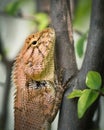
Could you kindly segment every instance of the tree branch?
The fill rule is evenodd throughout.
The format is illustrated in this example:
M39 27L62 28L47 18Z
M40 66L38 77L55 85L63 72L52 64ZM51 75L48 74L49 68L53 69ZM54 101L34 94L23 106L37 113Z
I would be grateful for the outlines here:
M5 83L0 82L0 87L4 87L5 85Z
M65 69L64 78L64 83L73 75L78 71L77 68L75 56L74 49L73 39L72 34L71 15L70 10L70 2L69 4L68 0L54 0L52 1L51 2L51 12L52 24L55 29L56 33L56 62L57 67L59 70L63 68ZM62 105L62 109L61 110L59 120L59 125L58 129L61 130L67 130L69 126L69 116L70 118L69 104L66 103L66 101L69 102L66 97L64 97ZM74 124L71 124L71 128L73 125ZM67 107L67 112L66 110ZM72 117L71 120L73 117L72 115Z
M3 100L3 107L2 105L3 111L0 118L0 128L3 130L5 130L7 118L8 108L8 102L9 100L8 99L11 86L11 73L13 62L14 61L8 61L8 60L5 54L2 41L1 36L0 39L0 53L2 56L2 61L6 67L6 79L5 88Z
M70 12L68 11L70 11L68 7L71 5L67 5L67 0L54 0L52 1L51 2L51 10L52 26L54 27L56 34L56 63L57 67L59 70L63 69L65 70L64 77L64 82L72 76L77 70L75 56L74 51L74 47L72 34L71 21ZM68 24L69 22L69 26Z
M8 17L12 18L21 19L32 21L36 20L35 16L34 15L22 14L23 13L19 14L19 13L15 15L9 15L9 14L5 12L1 12L0 10L0 16Z
M93 126L92 119L95 111L98 105L98 100L94 103L90 109L88 110L83 118L79 120L77 114L77 101L72 99L72 100L67 99L67 95L74 89L72 88L82 89L86 89L85 80L86 75L89 70L94 70L100 72L100 73L104 78L104 71L103 67L104 63L104 0L93 0L92 7L91 23L90 28L88 40L86 55L83 64L82 68L71 83L71 88L68 89L65 93L63 100L60 117L59 124L59 130L87 130L92 129L92 124ZM65 0L53 0L55 1L51 1L51 15L53 27L55 28L56 32L57 39L56 50L56 62L58 67L61 68L65 68L67 72L65 74L65 79L67 79L72 74L76 72L77 71L76 66L74 52L73 45L68 36L67 16L67 11L65 10L68 10L67 1ZM98 127L97 125L96 128Z

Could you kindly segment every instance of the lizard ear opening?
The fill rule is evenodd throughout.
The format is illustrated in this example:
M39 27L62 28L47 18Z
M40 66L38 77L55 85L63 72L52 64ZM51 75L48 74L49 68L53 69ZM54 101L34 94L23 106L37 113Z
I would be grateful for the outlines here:
M33 42L30 44L35 45L37 44L37 41L31 41Z

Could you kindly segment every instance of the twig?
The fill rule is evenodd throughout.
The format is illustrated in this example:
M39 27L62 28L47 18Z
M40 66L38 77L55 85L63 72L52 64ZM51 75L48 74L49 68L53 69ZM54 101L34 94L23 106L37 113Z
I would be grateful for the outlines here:
M31 15L23 14L11 15L7 14L9 13L4 12L0 12L1 17L2 16L9 17L22 19L35 21L33 20L35 20L35 16Z
M5 85L4 97L2 98L4 99L3 102L3 107L2 105L3 110L1 115L0 118L0 128L2 128L2 130L5 130L7 118L8 106L8 102L9 100L8 99L11 86L11 82L10 84L11 78L11 73L13 62L14 61L8 61L7 57L6 56L4 51L2 41L0 36L0 53L2 56L2 62L5 64L6 68L6 76L7 74L6 79L6 83L1 85Z
M5 85L5 83L0 82L0 87L4 87Z

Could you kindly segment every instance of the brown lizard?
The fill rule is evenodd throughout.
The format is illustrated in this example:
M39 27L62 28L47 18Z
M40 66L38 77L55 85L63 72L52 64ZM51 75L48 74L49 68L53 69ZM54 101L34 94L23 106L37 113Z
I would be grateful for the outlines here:
M55 40L55 33L54 29L50 28L48 28L44 30L31 35L27 38L23 47L16 59L13 70L13 77L14 85L16 86L15 101L14 105L15 113L14 111L15 119L15 130L48 130L50 127L51 122L53 121L56 115L59 108L64 90L63 86L59 83L57 81L55 74L54 56Z

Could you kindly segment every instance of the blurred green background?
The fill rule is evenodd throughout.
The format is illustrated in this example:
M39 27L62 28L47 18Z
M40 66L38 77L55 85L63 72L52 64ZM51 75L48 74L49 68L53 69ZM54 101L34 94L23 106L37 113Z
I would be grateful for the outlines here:
M41 30L49 26L51 22L50 13L50 1L48 0L1 0L0 3L0 130L13 130L14 124L13 111L14 113L13 106L13 101L14 93L13 95L14 89L13 85L11 82L11 73L14 60L24 42L24 41L28 35L39 30ZM88 1L82 0L70 0L71 2L72 21L73 27L73 32L75 47L75 51L77 62L78 67L80 70L82 64L86 48L87 40L89 28L91 9L91 0L86 0ZM104 126L103 120L104 122L103 115L104 115L103 110L102 112L100 122L100 124L101 130L103 130ZM57 128L57 117L52 126L52 130L56 130ZM102 111L104 108L104 102L101 97L101 109ZM95 115L94 119L95 117L96 119L96 113Z

